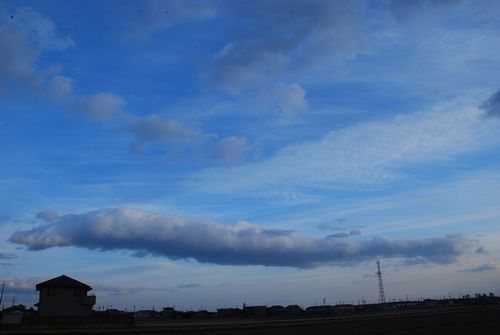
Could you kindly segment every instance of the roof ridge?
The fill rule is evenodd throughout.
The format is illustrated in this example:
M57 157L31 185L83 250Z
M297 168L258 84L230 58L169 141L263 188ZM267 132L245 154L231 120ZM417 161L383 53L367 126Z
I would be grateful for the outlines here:
M93 289L88 285L79 281L68 276L63 274L63 275L56 277L40 283L36 284L36 289L39 290L43 287L82 287L88 290L89 290Z

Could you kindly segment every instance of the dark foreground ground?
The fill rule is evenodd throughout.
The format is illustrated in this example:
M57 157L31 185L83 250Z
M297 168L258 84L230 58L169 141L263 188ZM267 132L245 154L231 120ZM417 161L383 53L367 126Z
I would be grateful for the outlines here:
M114 329L103 327L88 329L0 329L1 335L22 334L201 334L219 334L223 335L238 334L242 335L251 334L361 334L403 334L407 335L428 334L500 334L500 305L489 306L453 307L429 310L398 311L359 315L313 318L287 319L224 320L204 321L165 321L139 322L133 327Z

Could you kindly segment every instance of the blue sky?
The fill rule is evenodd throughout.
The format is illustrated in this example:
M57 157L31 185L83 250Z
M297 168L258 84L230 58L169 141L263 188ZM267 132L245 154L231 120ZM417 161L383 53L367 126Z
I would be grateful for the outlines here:
M33 284L64 273L93 286L99 305L123 308L173 306L184 310L246 304L300 304L356 302L361 298L376 302L375 258L381 258L387 297L391 299L446 296L478 292L499 293L500 243L500 83L500 26L496 14L500 8L495 1L156 1L35 1L7 1L0 3L0 203L0 267L7 298L28 304L36 302Z

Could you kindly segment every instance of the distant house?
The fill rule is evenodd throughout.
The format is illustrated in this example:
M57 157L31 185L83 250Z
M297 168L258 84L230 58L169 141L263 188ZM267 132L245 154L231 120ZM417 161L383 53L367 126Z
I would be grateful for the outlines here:
M334 307L330 305L321 305L317 306L311 306L306 308L305 312L309 314L325 315L329 315L334 314Z
M278 316L283 315L285 311L285 307L284 307L280 305L274 305L270 307L267 307L267 315L270 316Z
M354 305L350 304L338 304L334 306L334 310L335 314L343 314L352 313L356 311L356 307Z
M24 305L20 304L21 305L15 305L7 308L3 310L0 314L1 315L0 319L0 323L3 324L21 324L24 316L29 312Z
M153 309L154 310L140 310L135 312L135 318L140 319L151 319L160 317L160 312L158 312Z
M237 317L242 315L242 310L238 308L219 308L221 309L217 309L217 316L222 317Z
M245 306L243 309L243 314L244 316L257 317L263 317L267 316L267 310L266 306Z
M96 302L96 297L93 295L87 295L88 291L93 290L90 286L64 275L36 284L36 290L40 292L39 298L38 309L39 316L70 316L83 317L92 315L92 307Z

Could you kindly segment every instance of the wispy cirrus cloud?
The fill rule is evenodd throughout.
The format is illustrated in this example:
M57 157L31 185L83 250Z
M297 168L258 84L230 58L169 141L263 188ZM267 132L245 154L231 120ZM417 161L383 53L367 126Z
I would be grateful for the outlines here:
M192 142L204 142L209 136L196 128L172 118L151 114L137 116L128 111L125 98L112 92L100 92L92 94L82 94L75 88L74 79L62 73L62 67L58 65L42 69L37 66L41 55L48 51L59 51L74 46L74 42L68 37L61 37L53 23L32 8L26 7L19 7L12 15L0 10L0 43L2 47L0 51L0 99L14 93L38 94L74 116L78 116L104 124L116 126L134 137L134 141L131 146L133 152L141 153L150 145L159 143L167 146L177 146ZM203 16L208 14L212 5L195 2L171 1L167 3L150 1L144 4L146 8L152 7L159 9L163 6L170 6L171 14L175 16L181 12L188 18L191 9L197 8ZM148 31L158 29L161 24L156 28L144 28ZM167 26L178 21L172 20Z
M492 271L497 269L497 267L491 264L484 264L474 267L461 270L459 271L464 272L468 272L475 273L479 272Z
M204 0L145 0L140 2L121 2L118 9L122 14L123 19L120 23L118 28L121 34L126 40L138 43L145 43L150 35L155 33L164 31L174 25L185 21L209 19L213 18L216 14L219 7L219 3L214 1Z
M362 31L361 18L364 12L361 4L348 1L294 1L256 1L233 4L232 10L241 20L243 26L249 27L246 33L242 31L234 35L232 41L228 42L216 54L207 70L207 74L211 81L220 87L230 92L236 93L277 76L286 69L297 69L320 63L322 64L351 57L366 49L366 41Z
M70 38L60 36L53 23L31 8L27 7L19 7L12 12L8 12L4 9L0 7L0 43L2 47L0 51L0 98L8 96L19 90L39 91L43 89L45 78L55 71L58 71L56 67L52 68L40 69L36 68L36 63L40 54L47 51L61 50L73 46L73 42Z
M106 209L80 214L72 214L61 216L51 223L28 230L15 232L10 238L10 242L26 245L30 250L40 250L55 247L76 246L90 249L107 250L125 249L151 255L164 256L173 259L186 259L191 258L203 263L212 263L224 265L247 265L288 266L304 268L326 265L348 266L372 259L376 257L422 258L435 263L452 263L460 256L468 252L472 245L472 241L459 235L432 238L403 240L378 237L366 241L340 240L328 238L315 238L295 234L289 230L281 231L243 222L227 225L180 217L155 214L133 209L119 208L121 209Z
M9 253L0 252L0 259L4 260L8 260L18 258L16 255Z
M317 140L286 147L270 157L261 161L236 167L220 169L209 169L194 175L189 183L196 190L210 192L228 192L240 190L263 190L280 185L286 187L317 187L326 188L337 185L361 185L382 183L400 178L402 169L413 164L425 164L453 159L462 154L472 152L486 146L498 143L493 135L499 125L495 120L486 120L480 116L484 113L469 101L443 105L429 111L397 116L383 121L366 122L328 133Z

